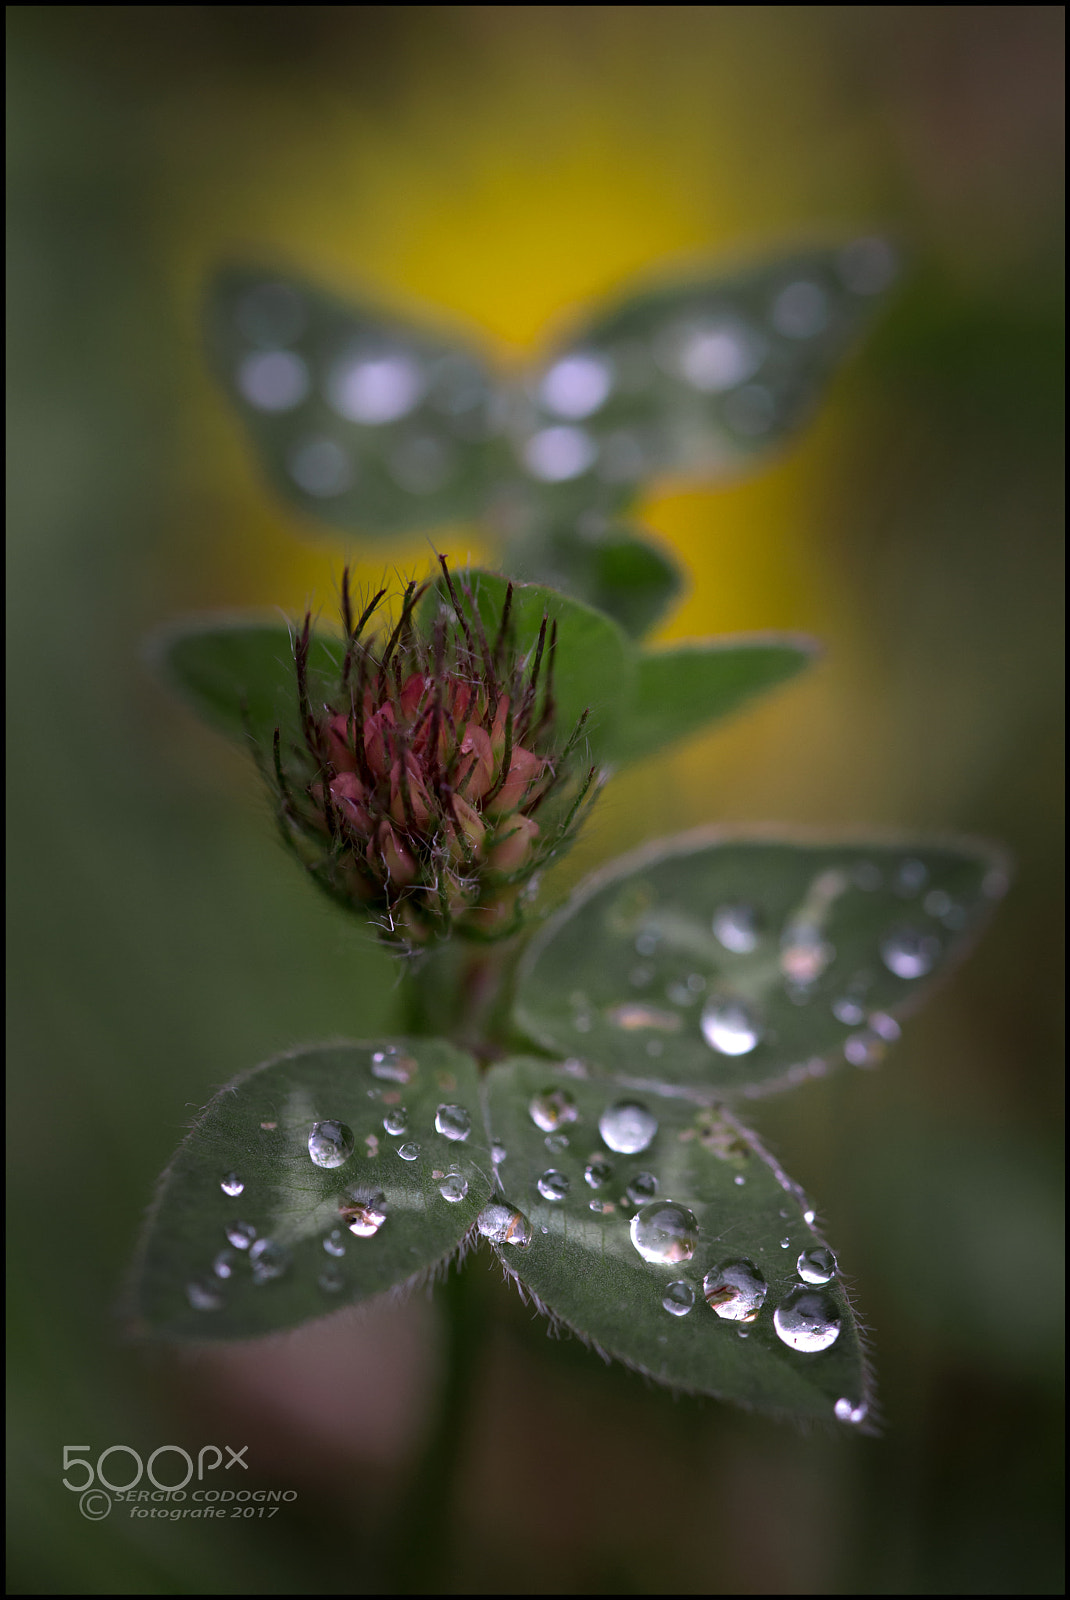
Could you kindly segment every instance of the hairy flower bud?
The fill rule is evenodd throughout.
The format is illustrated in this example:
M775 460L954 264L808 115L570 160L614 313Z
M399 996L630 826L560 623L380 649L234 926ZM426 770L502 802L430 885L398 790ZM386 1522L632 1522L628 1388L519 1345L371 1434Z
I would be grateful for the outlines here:
M575 769L585 719L563 736L556 723L553 687L556 629L544 619L537 641L525 652L516 645L511 624L512 586L508 588L493 640L487 636L472 594L458 590L443 560L446 603L422 627L417 610L428 586L408 585L398 620L385 642L364 635L386 592L380 591L354 623L347 572L343 578L343 651L336 691L313 690L309 670L311 618L294 640L297 697L304 742L285 752L276 731L274 782L284 838L331 896L370 912L387 941L409 948L456 930L473 937L498 938L517 927L525 885L572 834L595 772Z

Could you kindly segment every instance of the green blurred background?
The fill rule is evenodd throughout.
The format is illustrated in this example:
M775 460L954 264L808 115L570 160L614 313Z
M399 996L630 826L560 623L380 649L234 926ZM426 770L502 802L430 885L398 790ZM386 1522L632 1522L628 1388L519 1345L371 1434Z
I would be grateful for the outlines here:
M145 630L180 611L224 605L329 605L346 547L269 499L202 361L196 308L204 277L224 254L265 248L317 279L447 319L516 363L576 306L662 264L890 227L913 256L906 284L802 441L766 471L719 489L661 485L641 517L678 552L693 585L660 637L784 626L818 633L829 655L809 677L742 720L612 785L569 874L647 838L713 819L956 830L1002 839L1018 859L1016 884L985 940L876 1073L849 1072L758 1107L757 1126L818 1204L871 1330L886 1429L881 1439L802 1434L710 1402L677 1401L546 1332L478 1257L472 1264L488 1325L475 1396L439 1484L453 1536L433 1552L436 1592L757 1594L1061 1593L1061 570L1062 7L9 7L9 502L11 1590L28 1593L375 1593L392 1588L391 1550L424 1537L418 1515L392 1525L436 1407L442 1313L422 1298L224 1354L148 1356L122 1344L113 1311L143 1207L191 1112L234 1072L297 1042L388 1029L397 1005L389 960L306 887L278 848L246 763L166 699L138 657ZM250 1482L300 1494L271 1522L86 1521L61 1481L64 1444L155 1446L249 1443ZM426 567L426 541L349 547L363 578ZM483 550L471 529L437 539L458 560Z

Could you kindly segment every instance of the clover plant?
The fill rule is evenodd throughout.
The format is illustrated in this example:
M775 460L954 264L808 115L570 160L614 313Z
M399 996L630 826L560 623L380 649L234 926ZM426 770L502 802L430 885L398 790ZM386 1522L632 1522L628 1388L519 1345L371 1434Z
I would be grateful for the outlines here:
M873 1395L858 1322L812 1204L744 1122L740 1106L847 1065L876 1065L926 991L965 951L1008 879L999 850L969 841L802 838L709 829L653 844L600 870L560 907L543 909L540 878L564 853L614 770L651 757L805 669L816 649L809 639L765 633L651 651L639 642L678 588L675 566L626 521L629 508L653 476L714 473L778 445L801 421L894 269L884 241L862 240L717 279L655 286L592 318L530 373L508 384L457 342L334 298L272 268L228 269L209 296L208 350L270 480L301 511L369 536L477 517L499 541L501 573L439 566L395 595L354 593L346 572L336 629L231 618L173 625L154 641L159 669L198 712L255 756L285 843L320 889L370 925L400 961L409 1019L405 1033L293 1049L237 1077L203 1110L161 1180L138 1253L130 1294L132 1325L147 1337L199 1341L268 1335L428 1277L478 1243L553 1321L658 1382L790 1417L871 1426Z

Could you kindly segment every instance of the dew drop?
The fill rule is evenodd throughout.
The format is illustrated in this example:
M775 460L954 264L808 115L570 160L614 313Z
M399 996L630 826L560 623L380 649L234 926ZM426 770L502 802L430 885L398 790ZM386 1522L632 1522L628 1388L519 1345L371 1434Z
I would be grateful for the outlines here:
M812 1210L806 1210L803 1214L804 1220L807 1224L812 1226L814 1224L816 1217L816 1213Z
M224 1249L219 1252L213 1262L213 1275L222 1280L228 1280L232 1275L238 1258L232 1250Z
M522 1213L505 1204L491 1203L484 1208L478 1216L476 1226L481 1236L496 1244L508 1244L518 1248L525 1248L531 1243L532 1235L531 1224Z
M257 409L270 413L280 413L292 410L306 398L310 387L308 368L304 360L293 352L284 350L263 350L250 354L241 362L237 374L237 387L246 401Z
M462 1174L454 1172L446 1174L439 1184L439 1192L443 1199L450 1203L458 1203L466 1197L468 1192L468 1183Z
M899 927L892 930L882 942L880 948L881 957L886 967L896 976L905 980L915 979L927 975L933 968L941 952L940 940L931 934L925 934L912 927Z
M690 327L676 337L670 359L687 382L702 393L715 394L732 389L753 375L761 364L763 353L762 344L744 324L726 319Z
M257 1239L250 1249L250 1261L252 1266L254 1283L261 1284L279 1278L289 1267L290 1257L288 1250L278 1242L270 1238Z
M537 1187L543 1198L552 1202L559 1202L563 1200L569 1191L569 1181L566 1175L554 1169L548 1169L537 1179Z
M413 1142L408 1142L401 1145L397 1148L397 1154L403 1160L408 1162L415 1161L418 1157L420 1153L420 1144Z
M354 464L348 452L338 441L328 437L319 435L305 438L286 455L287 468L292 479L305 493L316 498L328 499L342 494L352 486L355 476Z
M602 1114L599 1120L599 1131L603 1140L609 1149L621 1154L637 1154L647 1149L653 1140L658 1128L657 1120L644 1105L633 1101L620 1101L609 1106Z
M371 1073L376 1079L406 1084L411 1080L417 1068L417 1063L394 1044L373 1052L370 1062Z
M625 1031L631 1032L652 1029L668 1032L677 1032L681 1025L681 1020L675 1013L649 1006L630 1002L612 1008L605 1013L607 1022Z
M876 1034L865 1028L848 1036L844 1042L843 1051L845 1058L850 1064L863 1068L875 1068L885 1055L885 1042Z
M931 916L938 919L946 916L952 905L951 897L942 889L934 889L926 894L923 903L924 910Z
M387 1112L383 1119L383 1127L385 1132L392 1137L403 1137L408 1131L408 1111L402 1107L397 1107Z
M786 1249L790 1247L790 1238L785 1237L779 1241L780 1249Z
M308 1138L308 1149L310 1157L314 1164L326 1170L341 1167L353 1153L355 1145L354 1132L345 1124L334 1119L314 1123Z
M835 948L824 940L819 929L811 924L794 923L785 930L781 943L780 968L790 983L803 986L813 984L821 976L835 956Z
M818 1285L830 1282L837 1270L836 1258L831 1250L824 1246L817 1246L804 1251L798 1258L796 1266L799 1277L807 1284Z
M471 1129L471 1116L464 1107L454 1104L443 1104L438 1106L435 1118L435 1127L438 1133L451 1142L462 1142L468 1139Z
M638 954L649 957L655 954L660 943L660 935L656 929L649 928L641 931L635 939L635 947Z
M579 1115L574 1099L568 1092L560 1089L548 1089L532 1098L529 1107L529 1113L536 1126L544 1132L552 1133L576 1121Z
M834 1411L835 1417L840 1421L856 1425L864 1421L868 1413L868 1406L863 1402L856 1406L847 1397L842 1397L835 1402Z
M349 1232L358 1238L369 1238L376 1235L386 1219L386 1199L380 1191L361 1186L353 1186L346 1192L346 1196L339 1208Z
M800 1287L790 1292L774 1313L774 1327L779 1338L792 1349L807 1353L815 1353L830 1347L837 1339L841 1330L841 1319L835 1304L827 1294L819 1290Z
M231 1172L222 1179L220 1186L223 1193L231 1197L238 1197L244 1192L245 1184L236 1173Z
M733 1181L736 1186L744 1186L746 1179L741 1175L736 1175Z
M613 1170L609 1163L600 1159L593 1159L587 1163L584 1174L585 1180L590 1188L597 1189L604 1187L612 1178Z
M777 295L772 308L771 320L777 331L787 338L798 339L812 338L824 329L828 320L828 297L819 285L806 280L799 280L788 285Z
M335 366L328 381L328 397L336 412L352 421L369 425L379 425L397 420L412 411L423 393L425 382L420 365L410 355L398 353L372 357L348 357Z
M929 873L925 863L916 859L907 859L900 864L896 872L892 885L894 892L903 897L909 897L918 894L928 880Z
M768 1293L768 1288L764 1277L748 1259L728 1262L707 1272L703 1281L703 1293L709 1306L719 1318L733 1322L750 1324L755 1321Z
M831 1009L836 1019L847 1026L856 1026L862 1022L865 1014L862 1006L857 1000L850 996L845 996L833 1001Z
M508 1153L504 1145L495 1142L491 1147L491 1154L492 1162L496 1165L504 1161L507 1157Z
M318 1277L318 1286L321 1291L330 1294L338 1293L343 1289L345 1281L342 1271L336 1266L327 1266Z
M563 1134L553 1134L545 1136L544 1145L547 1150L552 1153L560 1153L569 1147L569 1140L567 1136Z
M332 1257L340 1257L344 1255L346 1248L343 1230L336 1227L329 1232L323 1239L322 1243L324 1251Z
M241 1220L226 1226L226 1236L230 1244L235 1248L241 1250L247 1250L257 1237L257 1230L251 1225Z
M901 1029L896 1020L886 1013L873 1012L868 1019L870 1029L884 1041L890 1043L895 1041L901 1036Z
M654 1199L658 1191L658 1181L655 1175L648 1172L641 1172L634 1175L627 1186L626 1192L628 1200L635 1205L642 1205Z
M186 1288L187 1298L191 1307L199 1311L211 1311L220 1309L223 1304L223 1299L216 1289L197 1282L190 1282Z
M712 920L712 931L723 947L733 953L743 954L752 952L757 946L759 937L757 913L754 907L748 904L734 904L720 907L715 913Z
M592 353L577 353L563 358L553 365L545 375L539 389L539 397L544 407L562 417L580 421L600 409L610 394L613 381L613 367L605 357Z
M553 426L533 434L525 444L523 452L524 463L533 476L545 482L565 482L580 476L591 467L597 457L597 444L583 428L571 426Z
M632 1244L644 1260L656 1265L675 1264L692 1259L697 1242L698 1221L690 1211L671 1202L655 1202L640 1209L631 1220L630 1229Z
M712 1001L704 1008L701 1019L702 1032L708 1044L719 1053L731 1056L740 1056L748 1053L756 1047L762 1035L760 1028L750 1011L742 1002L721 999Z
M695 1304L696 1294L693 1285L685 1280L677 1280L666 1285L662 1300L663 1309L676 1318L689 1314Z

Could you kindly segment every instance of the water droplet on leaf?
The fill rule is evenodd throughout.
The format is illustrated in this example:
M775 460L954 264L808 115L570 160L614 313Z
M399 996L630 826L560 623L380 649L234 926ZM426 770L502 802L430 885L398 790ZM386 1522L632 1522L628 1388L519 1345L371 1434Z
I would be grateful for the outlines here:
M480 1234L494 1244L507 1244L524 1249L531 1243L532 1233L530 1222L522 1213L505 1204L491 1203L484 1208L477 1219L477 1227Z
M599 1133L609 1149L622 1154L637 1154L648 1148L657 1132L657 1120L644 1105L633 1101L621 1101L613 1104L605 1110L599 1120Z
M723 1320L748 1324L755 1321L768 1293L768 1288L764 1277L749 1260L736 1260L706 1272L703 1283L703 1292L707 1302L716 1315Z
M545 1132L552 1133L576 1121L579 1114L573 1097L566 1091L559 1089L548 1089L532 1098L529 1107L529 1113L536 1126Z
M690 1211L667 1200L645 1206L631 1219L630 1230L632 1243L644 1260L657 1265L674 1264L692 1259L697 1242L698 1221Z
M861 1403L856 1406L846 1397L842 1397L835 1402L834 1413L838 1420L856 1425L864 1421L868 1411L868 1407L865 1403Z
M257 1237L257 1230L251 1225L241 1220L226 1226L226 1236L230 1244L240 1250L247 1250Z
M281 1277L288 1268L290 1260L289 1251L280 1243L270 1238L264 1238L256 1241L250 1248L250 1261L252 1265L254 1283L261 1284Z
M398 1107L387 1112L383 1119L383 1127L386 1133L393 1137L403 1137L408 1131L408 1114L406 1108Z
M864 1018L864 1008L853 997L845 996L834 1001L831 1009L837 1020L848 1026L857 1026Z
M410 1162L416 1160L420 1153L420 1144L413 1142L408 1142L398 1147L397 1152L398 1156L403 1160Z
M349 1231L357 1238L369 1238L376 1235L386 1219L386 1201L381 1191L356 1185L349 1189L339 1209Z
M231 1172L222 1179L220 1187L223 1193L231 1197L240 1196L244 1191L244 1183L235 1172Z
M319 1275L318 1286L323 1292L332 1294L340 1292L344 1286L344 1276L341 1270L335 1266L329 1266Z
M462 1174L454 1172L446 1174L439 1184L439 1192L443 1199L450 1203L456 1203L464 1199L468 1192L468 1183Z
M216 1289L196 1282L190 1282L186 1287L187 1298L191 1307L196 1310L203 1311L211 1311L220 1309L223 1304L223 1299Z
M835 1274L837 1266L833 1252L825 1246L817 1246L804 1251L797 1259L797 1273L805 1283L813 1285L824 1284L830 1281Z
M314 1164L325 1169L333 1169L342 1166L352 1154L355 1147L354 1134L347 1124L335 1120L328 1120L314 1123L308 1138L309 1155Z
M656 1177L648 1172L641 1172L634 1175L628 1184L626 1192L629 1200L635 1205L641 1205L654 1199L658 1191L658 1182Z
M743 954L752 952L757 946L759 935L756 909L747 903L720 907L715 913L712 920L712 931L724 948L733 953Z
M213 1262L213 1275L222 1280L228 1280L232 1275L238 1258L232 1250L224 1249L219 1252Z
M931 934L925 934L911 927L900 927L893 930L881 943L880 952L885 965L895 976L905 980L915 979L927 975L933 968L941 952L940 940Z
M471 1131L471 1118L469 1113L464 1107L454 1104L442 1104L437 1109L435 1119L435 1127L438 1133L452 1142L463 1142L468 1138Z
M543 1198L552 1202L558 1202L564 1199L568 1192L569 1186L569 1181L566 1175L554 1169L548 1169L537 1179L537 1187Z
M322 1242L324 1251L334 1257L342 1257L345 1253L346 1248L343 1231L339 1228L333 1228L324 1238Z
M545 1137L544 1142L545 1148L552 1153L560 1153L569 1147L569 1140L567 1136L563 1134L552 1134Z
M665 1310L675 1317L680 1317L689 1313L695 1304L696 1294L693 1285L685 1280L678 1280L667 1284L663 1296L662 1305Z
M609 1182L612 1177L613 1170L610 1164L604 1160L594 1159L587 1163L584 1174L586 1183L593 1189L599 1189Z
M841 1319L835 1304L828 1295L820 1290L800 1287L792 1291L774 1313L774 1327L779 1338L792 1349L806 1353L816 1353L829 1348L837 1339L841 1330Z
M707 1042L715 1051L730 1056L740 1056L748 1053L756 1047L761 1037L761 1030L748 1008L741 1002L729 1000L714 1000L709 1003L702 1013L701 1024L703 1034Z

